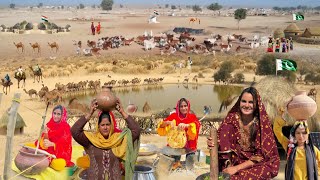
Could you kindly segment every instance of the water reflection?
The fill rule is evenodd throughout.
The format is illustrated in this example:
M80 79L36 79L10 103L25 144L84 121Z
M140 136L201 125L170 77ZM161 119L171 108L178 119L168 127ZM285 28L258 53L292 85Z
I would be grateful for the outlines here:
M239 96L242 90L242 87L229 86L225 85L213 85L175 84L168 85L154 85L150 86L120 87L116 87L111 90L119 97L122 102L124 107L128 107L129 102L138 106L138 111L135 113L142 113L144 104L147 102L150 108L150 112L157 112L169 108L174 108L178 100L183 97L187 98L191 104L191 109L199 116L204 114L203 110L204 106L212 106L212 113L217 113L220 107L221 102L230 96ZM88 94L84 96L77 96L78 100L83 103L89 104L91 99L96 95L94 94Z

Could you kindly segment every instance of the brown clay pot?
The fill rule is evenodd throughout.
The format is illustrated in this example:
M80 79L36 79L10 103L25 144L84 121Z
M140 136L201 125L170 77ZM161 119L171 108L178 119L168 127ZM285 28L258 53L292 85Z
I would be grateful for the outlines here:
M103 111L111 111L115 109L117 100L116 96L112 93L111 88L110 88L106 86L102 86L102 88L101 92L97 94L96 98L98 106L98 110L99 109Z
M307 96L307 95L306 91L298 91L294 97L292 99L287 105L287 109L290 116L294 118L296 120L306 120L310 117L314 115L317 109L317 105L316 103L311 97Z
M131 114L132 113L136 112L138 108L137 106L132 103L128 103L130 104L127 106L127 112Z
M22 147L17 155L14 160L15 164L20 171L23 171L28 168L32 166L34 166L23 173L25 174L30 175L32 175L39 174L49 166L49 161L46 155L44 154L39 153L35 154L35 150Z

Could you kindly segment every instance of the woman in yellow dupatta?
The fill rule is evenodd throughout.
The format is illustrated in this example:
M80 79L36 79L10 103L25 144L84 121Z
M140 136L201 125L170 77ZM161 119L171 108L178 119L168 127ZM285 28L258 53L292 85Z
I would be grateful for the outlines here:
M94 99L91 104L90 112L87 116L82 116L73 126L71 129L72 135L75 140L84 147L85 150L89 157L90 163L88 170L88 179L95 179L99 180L112 179L117 180L121 179L124 173L126 180L131 180L133 176L134 166L138 152L139 146L140 127L124 110L119 100L117 102L116 110L120 113L129 126L121 131L117 128L114 116L112 112L99 112L98 125L95 132L84 131L83 128L97 108L97 101ZM125 173L123 171L122 161L125 165Z

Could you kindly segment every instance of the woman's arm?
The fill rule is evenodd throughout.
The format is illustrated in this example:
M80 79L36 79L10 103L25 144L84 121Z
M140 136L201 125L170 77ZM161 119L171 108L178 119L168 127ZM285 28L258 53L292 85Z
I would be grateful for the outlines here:
M86 147L91 144L90 143L89 139L85 136L83 128L87 122L88 121L85 116L82 116L78 121L77 120L73 126L72 125L71 132L72 136L76 142L77 142L81 145L85 147Z
M318 171L318 176L320 176L320 152L318 148L314 146L314 149L317 163Z
M280 116L277 116L275 119L273 126L273 130L280 144L281 144L285 151L286 151L289 143L289 140L284 136L282 132L282 128L286 123L285 119L284 121Z

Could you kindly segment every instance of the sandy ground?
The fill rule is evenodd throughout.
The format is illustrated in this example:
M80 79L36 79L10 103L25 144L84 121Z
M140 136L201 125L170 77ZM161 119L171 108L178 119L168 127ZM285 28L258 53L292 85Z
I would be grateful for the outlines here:
M270 17L250 17L240 22L241 29L237 31L237 24L233 17L217 17L207 16L201 17L201 24L189 24L188 17L178 17L160 16L157 20L161 23L155 24L148 24L147 19L152 10L139 10L134 14L132 9L113 11L107 13L96 10L62 11L56 10L35 10L31 11L23 9L14 10L0 9L0 22L8 26L13 26L16 22L20 22L24 20L35 23L40 23L41 15L45 15L49 17L49 21L53 22L60 26L71 25L72 29L70 33L42 34L38 31L34 31L29 34L0 33L0 62L1 66L0 71L0 76L3 77L5 73L9 73L13 79L13 72L21 64L25 67L39 63L44 69L44 74L47 68L53 71L58 71L60 67L56 64L63 62L67 64L73 64L71 73L66 76L50 76L44 78L43 82L50 90L54 89L55 84L59 82L63 84L70 82L78 82L82 80L96 80L101 79L102 83L111 80L102 72L88 73L84 67L76 68L77 62L82 63L92 64L106 60L112 60L120 56L124 59L132 57L138 59L140 58L151 57L160 53L159 48L146 52L144 51L141 46L135 43L128 47L122 47L105 51L101 51L102 57L75 57L75 49L72 40L82 41L85 48L87 40L96 40L101 37L121 35L127 38L136 37L143 34L146 29L149 33L151 29L155 34L171 30L175 27L182 27L203 28L209 34L196 36L196 43L202 42L204 37L208 37L211 33L224 35L229 34L242 34L250 38L255 34L266 36L270 35L275 28L280 28L284 29L290 22L292 16ZM0 110L0 117L8 107L10 107L14 93L21 93L21 103L19 108L19 112L26 122L27 126L23 135L16 135L13 140L12 157L15 157L21 145L25 142L34 141L37 137L40 128L41 118L44 112L45 104L38 99L32 99L20 89L17 88L16 80L8 95L2 95ZM182 69L182 76L178 71L167 74L163 74L163 70L167 67L163 65L156 70L143 74L118 73L108 72L114 79L132 79L133 76L143 79L147 77L165 77L165 83L175 83L183 80L183 76L188 74L186 69ZM102 34L95 36L90 35L90 21L72 21L67 18L81 17L94 17L95 22L101 21L102 27ZM293 51L294 55L303 57L304 52L313 58L319 57L319 46L312 46L296 45L297 51ZM154 135L143 135L141 143L151 143L160 147L164 146L166 142L165 138ZM307 17L306 20L298 23L301 29L310 26L320 26L319 17ZM26 89L35 89L38 91L42 87L41 83L34 83L30 76L26 79ZM203 74L207 78L199 79L199 83L213 83L211 77L214 71L212 69ZM244 71L245 78L248 82L252 81L255 76L257 81L264 77L256 76L250 71ZM185 179L195 179L196 174L191 175L182 173L178 174L172 174L171 179L182 177ZM23 53L17 51L12 42L21 42L25 44L25 52ZM52 52L47 43L56 41L60 47L58 53ZM41 54L34 53L29 43L33 43L38 42L41 46ZM4 166L4 160L5 148L0 148L0 175ZM199 137L199 149L206 149L205 137ZM181 53L173 57L185 60L187 55ZM6 140L6 136L0 134L0 143L5 144ZM197 175L209 171L207 169L197 171ZM189 12L181 14L191 16L196 16ZM283 179L283 174L280 173L277 179ZM311 87L300 86L303 89L310 89ZM50 56L56 57L56 60L50 60ZM193 73L188 77L192 77L198 73ZM253 53L249 50L242 53ZM282 165L281 170L285 169Z

